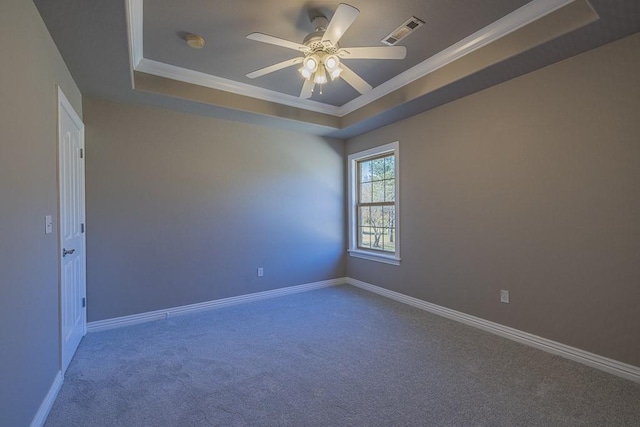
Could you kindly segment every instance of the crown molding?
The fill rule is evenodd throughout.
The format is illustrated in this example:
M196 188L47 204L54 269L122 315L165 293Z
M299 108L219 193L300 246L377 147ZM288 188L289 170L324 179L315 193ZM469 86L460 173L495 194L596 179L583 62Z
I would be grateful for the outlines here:
M205 73L188 69L152 60L146 58L142 58L135 70L141 72L175 80L236 94L266 101L326 114L337 116L339 107L314 101L310 101L286 94L219 77Z
M534 0L473 34L378 86L369 92L358 97L339 107L315 101L304 99L240 82L144 58L143 53L143 0L126 0L126 6L130 56L131 73L138 71L154 75L275 103L339 117L343 117L446 65L451 63L563 7L576 0Z
M126 9L128 32L128 37L130 56L130 65L132 68L131 73L137 69L138 65L143 57L143 0L126 0Z

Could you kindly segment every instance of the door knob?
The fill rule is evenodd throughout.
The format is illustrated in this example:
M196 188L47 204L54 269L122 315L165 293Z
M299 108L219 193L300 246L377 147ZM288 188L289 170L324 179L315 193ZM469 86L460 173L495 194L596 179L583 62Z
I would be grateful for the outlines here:
M67 256L65 255L70 255L74 253L75 251L75 249L65 250L67 249L63 248L63 257Z

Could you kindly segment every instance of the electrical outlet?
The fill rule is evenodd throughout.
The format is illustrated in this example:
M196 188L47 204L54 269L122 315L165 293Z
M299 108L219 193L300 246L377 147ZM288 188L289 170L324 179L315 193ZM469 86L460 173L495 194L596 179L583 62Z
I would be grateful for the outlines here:
M509 291L507 290L500 290L500 302L503 303L509 303Z
M264 271L262 267L259 267L257 270L257 276L259 277L263 277L264 273Z

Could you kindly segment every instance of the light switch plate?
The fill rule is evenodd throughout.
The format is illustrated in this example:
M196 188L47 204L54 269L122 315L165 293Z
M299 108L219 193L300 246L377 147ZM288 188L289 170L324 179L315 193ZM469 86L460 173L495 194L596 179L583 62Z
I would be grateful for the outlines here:
M45 218L45 234L49 234L52 233L53 227L53 223L52 216L50 215L46 215Z

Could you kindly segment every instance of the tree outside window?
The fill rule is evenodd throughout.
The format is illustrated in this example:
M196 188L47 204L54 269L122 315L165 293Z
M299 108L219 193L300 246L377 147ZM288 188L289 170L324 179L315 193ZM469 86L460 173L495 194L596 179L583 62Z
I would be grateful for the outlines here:
M395 210L395 154L390 154L364 160L357 162L358 172L358 196L357 207L358 247L370 250L374 250L395 253L395 223L396 219Z
M348 155L348 170L349 184L348 199L349 231L349 256L396 265L400 265L400 246L399 183L399 141L387 144Z

